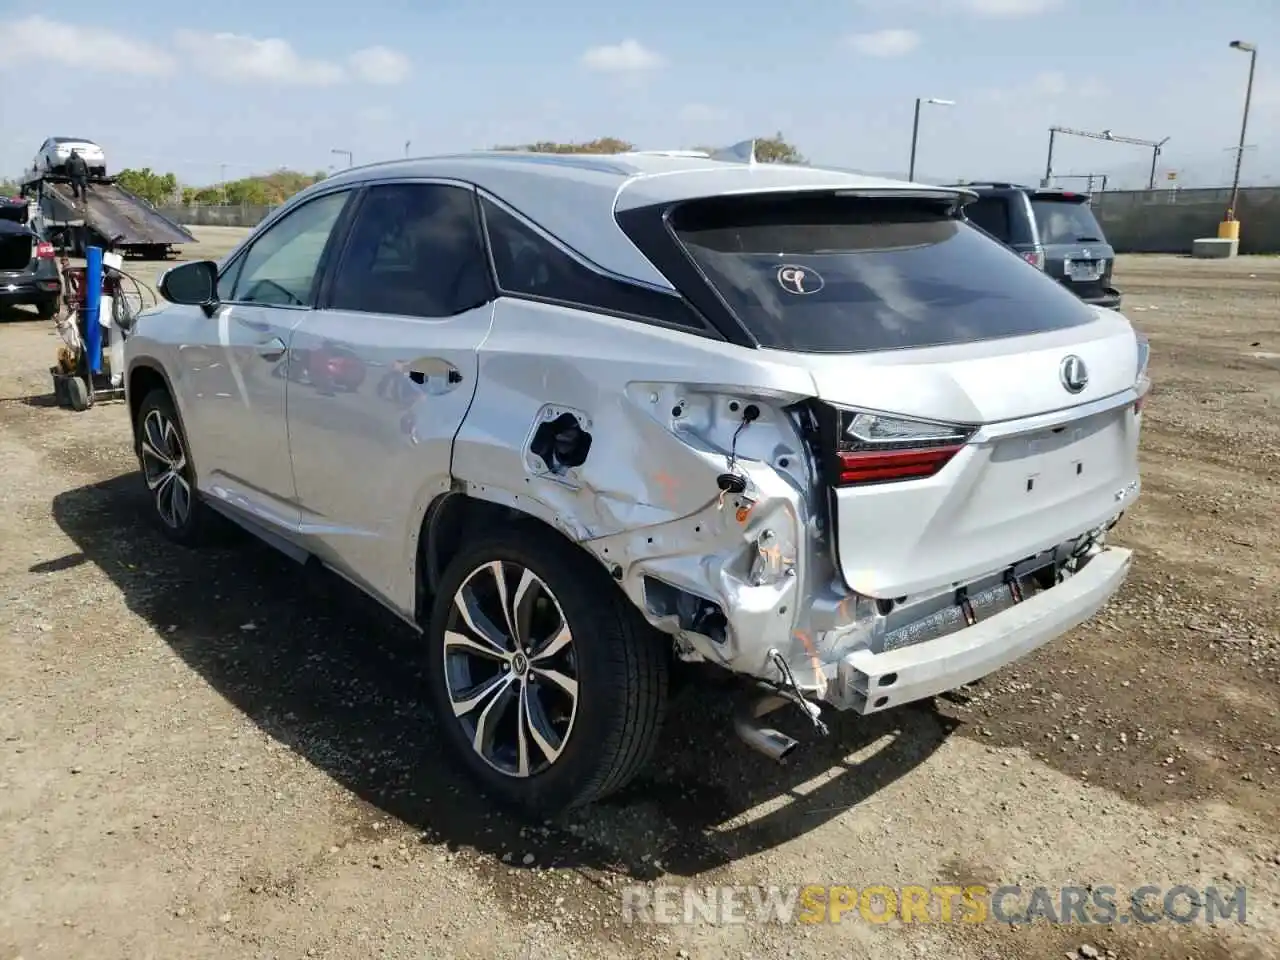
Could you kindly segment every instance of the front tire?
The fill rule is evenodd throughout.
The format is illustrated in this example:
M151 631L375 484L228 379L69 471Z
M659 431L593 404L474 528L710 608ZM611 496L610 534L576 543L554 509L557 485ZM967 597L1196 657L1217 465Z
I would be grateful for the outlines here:
M198 546L207 540L210 509L196 495L195 472L190 458L188 442L172 400L165 389L155 388L144 397L139 408L135 430L135 446L143 478L150 498L152 519L167 538L184 546Z
M429 622L427 675L432 703L449 750L490 795L545 816L596 801L624 787L646 764L659 737L666 701L669 667L669 650L596 563L555 534L519 523L500 534L492 534L461 550L444 571Z

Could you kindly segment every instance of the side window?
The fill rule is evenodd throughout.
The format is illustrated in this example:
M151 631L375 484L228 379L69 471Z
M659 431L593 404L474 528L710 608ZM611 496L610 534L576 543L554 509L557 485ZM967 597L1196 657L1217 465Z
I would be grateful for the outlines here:
M333 282L327 306L334 309L430 318L451 317L492 300L491 279L471 189L443 184L410 183L371 186L360 203Z
M679 297L607 276L580 263L520 220L485 198L482 203L499 288L506 294L539 298L580 307L587 310L598 310L700 330L707 329L701 317Z
M217 288L217 295L220 302L231 301L236 281L246 259L244 256L240 256L223 271L219 278Z
M312 288L326 244L348 198L346 191L327 195L305 203L266 230L253 244L243 258L230 301L279 306L296 306L309 304Z
M1000 241L1007 243L1011 242L1008 203L1004 198L994 197L982 197L964 207L964 211L967 218Z

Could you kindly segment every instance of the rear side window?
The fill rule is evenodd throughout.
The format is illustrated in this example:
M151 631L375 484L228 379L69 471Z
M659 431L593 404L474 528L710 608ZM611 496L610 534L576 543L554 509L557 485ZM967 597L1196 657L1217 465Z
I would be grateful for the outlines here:
M606 275L579 261L500 206L484 198L482 203L498 284L503 293L559 303L584 309L697 330L705 329L701 317L680 298Z
M1005 197L981 197L964 207L964 212L967 218L1000 241L1007 243L1012 241L1009 204Z
M1103 242L1104 236L1089 204L1079 199L1048 199L1034 196L1032 204L1042 244L1070 244L1094 242Z
M1088 324L1094 315L1075 295L996 241L948 214L940 203L917 199L810 195L729 197L684 204L671 213L671 225L685 248L734 313L763 347L806 352L853 352L943 345L1031 334Z
M407 183L371 186L357 210L342 258L334 277L328 305L339 310L432 318L453 316L486 303L493 294L472 190L445 184Z

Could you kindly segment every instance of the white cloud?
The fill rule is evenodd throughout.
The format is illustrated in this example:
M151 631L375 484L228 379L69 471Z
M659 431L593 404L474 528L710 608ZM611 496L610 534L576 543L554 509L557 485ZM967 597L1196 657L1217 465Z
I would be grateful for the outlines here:
M403 54L383 46L375 46L356 51L348 59L351 70L356 77L368 83L383 85L397 85L408 79L412 68L410 60Z
M884 0L858 0L859 6L882 13L890 12L899 16L913 9L925 15L957 13L990 19L1028 17L1042 14L1061 7L1063 0L897 0L891 5Z
M1061 0L959 0L959 5L969 12L977 16L991 18L1013 18L1040 15L1061 6Z
M285 40L276 38L260 39L226 32L210 34L184 30L177 33L175 38L178 48L191 58L197 67L215 77L236 82L266 82L304 86L325 86L341 82L347 77L342 65L325 60L304 58Z
M920 36L912 30L894 28L852 35L846 37L846 42L853 50L865 56L888 58L903 56L915 50L920 45Z
M1064 72L1053 70L1036 73L1026 85L1008 89L988 88L979 92L979 99L995 102L1006 102L1017 101L1024 102L1051 101L1067 97L1073 102L1096 99L1106 96L1109 91L1105 84L1095 78L1087 77L1069 80Z
M403 82L411 71L411 64L407 57L387 47L377 46L361 49L351 54L344 63L331 60L307 58L298 53L287 40L276 38L258 39L253 37L225 32L212 34L183 30L175 35L175 44L197 68L214 77L235 82L266 82L284 85L324 87L342 83L354 78L370 84L391 85Z
M592 70L617 73L632 73L655 69L663 65L664 59L660 54L647 48L635 39L626 39L617 44L597 46L587 49L581 57L582 64Z
M106 29L59 22L35 15L6 25L4 29L4 53L0 66L13 65L24 62L53 62L75 67L81 70L94 70L139 76L159 76L172 73L176 65L174 58L160 48Z

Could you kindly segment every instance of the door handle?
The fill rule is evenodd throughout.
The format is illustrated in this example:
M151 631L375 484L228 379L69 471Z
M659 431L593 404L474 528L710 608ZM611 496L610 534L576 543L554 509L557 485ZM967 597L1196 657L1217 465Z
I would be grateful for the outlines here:
M272 361L279 360L285 353L287 349L286 345L278 336L267 341L261 342L257 345L257 351L260 356L267 360Z

